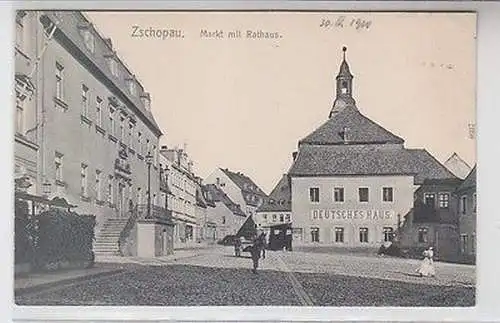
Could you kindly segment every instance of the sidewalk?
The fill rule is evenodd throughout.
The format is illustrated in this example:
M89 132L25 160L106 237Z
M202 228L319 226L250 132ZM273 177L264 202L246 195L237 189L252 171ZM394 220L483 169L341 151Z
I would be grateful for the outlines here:
M179 249L175 249L173 254L165 256L161 256L153 258L128 257L116 256L100 256L96 257L96 263L109 264L128 264L151 265L163 265L171 263L174 263L178 260L195 257L201 255L208 253L214 249L214 247L206 246L201 246L196 248L192 247Z
M15 277L14 282L14 286L15 294L20 294L32 292L53 286L63 283L75 282L85 280L92 278L112 275L125 271L121 266L105 264L97 264L97 262L93 268L65 270L50 272L30 273Z

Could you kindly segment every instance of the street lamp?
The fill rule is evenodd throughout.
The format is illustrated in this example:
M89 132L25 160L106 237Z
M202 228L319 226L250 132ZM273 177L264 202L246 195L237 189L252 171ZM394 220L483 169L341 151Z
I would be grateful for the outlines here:
M151 154L151 152L148 152L147 156L145 157L146 163L148 167L148 186L147 205L147 214L146 218L150 219L151 217L151 191L150 193L151 185L151 164L152 166L153 157Z

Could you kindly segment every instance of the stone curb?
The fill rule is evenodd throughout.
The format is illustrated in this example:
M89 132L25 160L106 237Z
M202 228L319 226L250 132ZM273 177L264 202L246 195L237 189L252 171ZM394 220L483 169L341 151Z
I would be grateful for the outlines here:
M113 270L101 272L70 278L63 279L56 281L45 283L38 284L33 286L15 288L15 296L20 296L26 294L35 292L62 284L81 282L95 278L103 277L107 276L111 276L125 271L125 269L113 269Z

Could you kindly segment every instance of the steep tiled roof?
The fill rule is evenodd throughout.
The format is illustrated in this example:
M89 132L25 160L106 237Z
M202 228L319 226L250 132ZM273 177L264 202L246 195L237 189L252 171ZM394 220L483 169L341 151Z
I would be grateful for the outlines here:
M315 146L305 145L300 148L296 159L290 170L289 174L293 176L332 176L339 175L343 176L348 175L415 175L415 184L421 184L425 180L429 180L452 179L456 177L424 149L387 148L382 145L375 145L353 146L349 145L337 146Z
M457 190L460 191L466 190L471 188L475 188L476 186L476 164L471 171L460 186Z
M352 144L371 143L388 143L403 144L404 140L390 132L368 118L361 114L357 108L353 106L347 106L323 124L313 132L300 141L299 144L336 145L344 144L344 138L343 136L344 128L348 128L347 132L348 143Z
M212 198L213 202L222 202L234 215L241 216L246 216L246 215L241 209L239 205L235 203L220 189L214 184L207 184L209 185L205 185L205 187L210 194Z
M268 198L266 198L264 202L257 210L257 212L282 211L291 211L291 190L290 183L289 179L287 175L283 175L282 177L273 190L270 194Z
M220 168L241 190L243 194L245 201L248 205L257 206L259 203L257 196L262 199L267 196L250 178L242 173L238 172L234 172L227 169L228 168L224 169Z

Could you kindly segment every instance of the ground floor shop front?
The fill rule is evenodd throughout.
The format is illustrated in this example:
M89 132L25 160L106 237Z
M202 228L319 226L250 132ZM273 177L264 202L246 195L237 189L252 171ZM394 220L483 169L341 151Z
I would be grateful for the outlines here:
M175 224L173 232L174 240L174 248L181 248L197 242L200 240L201 236L200 227L194 221L190 221L180 218L175 219Z

